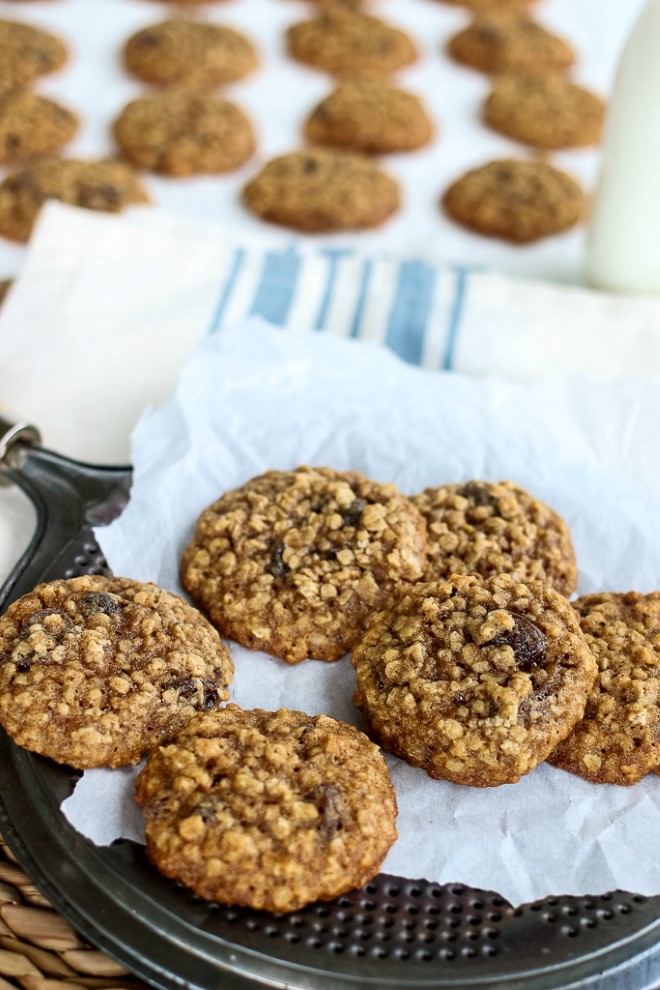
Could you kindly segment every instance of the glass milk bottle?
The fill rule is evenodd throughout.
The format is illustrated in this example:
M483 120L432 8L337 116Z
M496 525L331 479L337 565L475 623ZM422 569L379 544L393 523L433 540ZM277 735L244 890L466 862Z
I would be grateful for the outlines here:
M593 203L586 257L586 280L595 287L630 293L660 293L660 0L647 0L623 51L608 111L600 179Z

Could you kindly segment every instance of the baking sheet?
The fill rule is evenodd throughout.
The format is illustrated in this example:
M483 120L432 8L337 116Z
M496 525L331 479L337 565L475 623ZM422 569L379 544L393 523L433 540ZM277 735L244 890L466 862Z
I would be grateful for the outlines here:
M254 321L213 336L197 349L182 374L175 398L158 412L146 414L134 434L135 478L130 504L118 521L97 534L115 574L156 582L179 593L178 561L200 511L218 495L268 468L288 469L305 462L359 470L411 494L427 485L472 478L510 478L553 506L566 519L574 538L580 574L579 593L601 590L653 590L660 585L659 443L654 426L660 415L660 385L629 380L605 383L584 376L527 386L412 369L379 347L309 334L286 333ZM399 799L399 838L382 867L385 872L494 890L515 904L554 894L591 894L622 888L646 894L660 893L660 778L652 775L633 788L593 785L544 764L515 785L479 790L431 780L424 773L388 756ZM230 645L237 671L231 697L244 707L301 708L313 714L321 710L359 725L359 713L352 707L352 671L346 659L330 665L308 660L298 667ZM87 772L62 810L77 828L101 844L119 835L140 839L141 823L132 800L132 770Z
M119 49L130 34L175 12L233 26L252 37L260 53L261 69L252 76L222 90L245 108L254 121L259 140L258 154L244 167L226 176L171 179L149 175L144 179L155 202L173 213L238 225L247 234L264 229L240 204L240 191L247 180L271 157L299 146L301 123L313 106L330 90L333 81L323 73L296 64L285 55L283 37L287 26L309 15L312 6L295 0L240 0L181 7L140 0L55 0L51 2L0 2L0 17L23 19L63 35L73 49L68 67L37 82L37 91L58 99L81 117L81 131L66 150L72 156L99 156L115 152L109 127L124 105L147 89L122 69ZM495 157L528 156L526 148L489 130L480 123L480 106L489 89L486 76L452 63L441 51L446 40L469 20L463 9L433 0L379 0L371 5L374 12L410 32L420 52L419 62L398 74L396 81L423 96L437 125L434 144L413 154L387 156L384 165L404 187L404 209L385 226L373 231L313 237L315 243L426 257L439 262L483 266L499 271L567 281L580 280L585 236L584 228L522 248L474 236L443 218L437 206L441 191L462 172ZM535 15L542 23L570 39L579 54L573 78L605 94L609 93L620 48L644 0L544 0L535 5ZM598 151L584 149L553 154L550 159L593 189L598 162ZM0 278L18 272L25 250L0 238Z

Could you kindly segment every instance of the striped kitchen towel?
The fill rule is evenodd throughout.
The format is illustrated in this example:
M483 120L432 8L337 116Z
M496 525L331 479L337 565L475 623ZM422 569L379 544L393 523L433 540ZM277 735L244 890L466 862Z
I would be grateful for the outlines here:
M257 238L145 210L121 216L104 215L51 202L44 208L20 275L0 311L0 401L46 429L47 443L73 456L112 460L128 457L130 430L146 405L158 405L169 397L185 357L204 334L215 333L255 315L292 332L325 332L389 347L405 361L427 368L529 381L561 373L660 375L660 299L634 299L454 266L439 266L426 259L367 256L353 251L325 248L268 228Z
M276 325L296 330L304 329L385 344L406 361L429 368L449 370L453 367L454 349L461 318L467 273L464 267L453 267L441 270L423 261L364 257L347 250L327 249L311 252L291 245L281 249L238 248L230 251L219 274L218 300L209 328L213 332L226 325L231 325L248 315L259 316Z

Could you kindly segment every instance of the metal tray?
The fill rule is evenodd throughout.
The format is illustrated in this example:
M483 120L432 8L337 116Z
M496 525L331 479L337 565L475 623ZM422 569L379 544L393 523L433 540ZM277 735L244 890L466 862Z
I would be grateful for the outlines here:
M504 988L515 990L586 987L602 990L642 990L660 979L660 897L646 897L619 891L591 897L554 896L515 909L496 894L457 884L439 885L380 874L372 883L333 901L315 904L293 914L277 915L205 902L182 886L164 879L148 864L142 846L124 841L98 848L71 828L58 808L75 783L77 773L20 749L0 732L0 829L20 863L54 904L84 936L155 986L232 990L266 987L342 990L346 988ZM37 529L32 543L0 592L0 610L42 580L109 571L92 529L108 523L120 513L129 499L131 471L128 467L98 467L78 463L41 448L36 429L0 420L0 482L18 484L37 507Z

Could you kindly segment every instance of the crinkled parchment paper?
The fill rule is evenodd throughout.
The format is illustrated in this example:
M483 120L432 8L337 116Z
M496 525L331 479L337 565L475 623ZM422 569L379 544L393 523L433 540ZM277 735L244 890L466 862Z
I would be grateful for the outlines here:
M175 397L159 411L145 414L134 435L135 482L131 502L119 520L98 535L115 574L156 582L180 594L177 563L200 511L224 491L269 468L288 469L302 463L357 469L412 494L427 485L478 478L514 480L562 513L573 533L580 573L580 594L602 590L652 590L660 586L660 445L656 431L660 416L660 385L650 381L561 379L530 386L426 372L405 365L383 348L316 335L287 333L254 321L208 339L196 351L182 373ZM516 784L481 790L430 780L425 773L388 756L399 799L399 838L383 865L386 872L443 883L453 881L496 891L515 904L554 894L585 894L621 888L645 894L660 894L660 777L651 775L633 788L593 785L544 764ZM328 713L359 725L361 719L352 704L353 674L347 658L333 664L307 661L296 667L230 644L236 668L232 699L244 707L286 707ZM140 839L140 816L132 801L133 770L87 772L63 808L76 827L101 844L119 835Z

